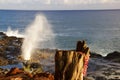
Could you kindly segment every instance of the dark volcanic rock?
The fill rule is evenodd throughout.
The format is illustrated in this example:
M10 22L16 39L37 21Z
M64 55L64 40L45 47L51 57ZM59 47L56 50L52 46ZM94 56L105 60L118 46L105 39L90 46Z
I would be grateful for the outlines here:
M120 52L115 51L115 52L110 53L104 58L111 61L120 63Z
M3 57L0 57L0 66L3 65L7 65L8 64L8 60Z
M6 34L2 32L0 32L0 62L1 60L0 65L5 65L7 64L3 64L7 59L8 60L8 64L10 64L15 63L13 62L17 59L15 59L19 54L20 56L21 51L21 47L23 40L23 38L19 38L11 36L12 37L6 36ZM5 58L6 60L4 60Z
M6 34L2 32L0 32L0 38L2 38L6 36Z
M6 35L2 32L0 32L0 35Z
M99 76L95 78L97 79L95 80L109 80L107 79L103 76Z
M93 58L103 58L102 55L92 52L90 52L90 57Z

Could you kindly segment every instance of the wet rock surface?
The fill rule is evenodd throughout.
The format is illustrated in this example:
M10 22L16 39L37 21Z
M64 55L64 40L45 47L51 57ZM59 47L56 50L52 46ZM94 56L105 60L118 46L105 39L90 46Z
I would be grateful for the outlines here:
M16 59L14 58L19 55L20 55L21 51L22 40L24 40L22 38L10 37L6 36L5 33L0 32L0 57L1 55L0 61L2 60L2 62L0 62L0 66L1 65L4 65L2 64L7 65L3 63L6 63L4 61L8 62L8 64L13 64L14 63Z
M116 52L111 53L106 56L101 58L101 57L98 56L97 58L94 54L95 57L90 58L88 69L88 73L86 79L87 80L120 80L120 65L119 58L120 60L119 52L118 52L114 51Z

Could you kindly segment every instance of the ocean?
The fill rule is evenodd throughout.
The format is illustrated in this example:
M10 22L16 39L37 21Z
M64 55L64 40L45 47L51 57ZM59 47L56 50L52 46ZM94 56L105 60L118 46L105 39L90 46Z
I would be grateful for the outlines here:
M100 54L105 55L111 52L116 51L120 51L120 10L83 10L59 11L34 11L16 10L0 10L0 31L7 32L11 31L13 35L17 36L18 35L24 35L25 30L34 20L36 15L40 14L44 14L46 16L47 20L52 27L53 32L55 37L54 40L54 47L57 49L63 49L67 50L71 49L75 49L77 41L81 40L85 40L90 48L91 51ZM46 44L47 48L51 48L52 47Z

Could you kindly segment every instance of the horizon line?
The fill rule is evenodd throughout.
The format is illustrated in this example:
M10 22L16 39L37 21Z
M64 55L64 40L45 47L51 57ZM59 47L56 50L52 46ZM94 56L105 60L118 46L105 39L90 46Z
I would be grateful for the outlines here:
M77 9L72 9L74 10L70 9L60 9L56 10L58 9L48 10L34 10L30 9L32 10L28 9L0 9L0 11L8 11L6 10L11 11L116 11L120 10L120 9L79 9L81 10Z

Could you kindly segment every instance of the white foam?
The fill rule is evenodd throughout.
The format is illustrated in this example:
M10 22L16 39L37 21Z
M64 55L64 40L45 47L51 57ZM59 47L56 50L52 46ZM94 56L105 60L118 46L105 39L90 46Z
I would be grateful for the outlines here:
M20 37L24 37L24 35L20 34L19 30L12 30L11 27L8 27L7 32L5 32L7 36L11 36Z

